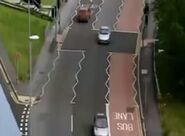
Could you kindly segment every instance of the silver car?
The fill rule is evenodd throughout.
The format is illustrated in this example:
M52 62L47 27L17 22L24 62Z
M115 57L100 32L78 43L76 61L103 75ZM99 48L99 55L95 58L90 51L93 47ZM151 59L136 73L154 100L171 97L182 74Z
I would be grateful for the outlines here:
M109 27L107 26L101 26L99 30L98 37L98 43L101 44L109 44L110 43L111 31Z
M94 122L94 135L97 136L108 136L108 126L107 119L106 115L102 113L97 113L99 114L96 114Z

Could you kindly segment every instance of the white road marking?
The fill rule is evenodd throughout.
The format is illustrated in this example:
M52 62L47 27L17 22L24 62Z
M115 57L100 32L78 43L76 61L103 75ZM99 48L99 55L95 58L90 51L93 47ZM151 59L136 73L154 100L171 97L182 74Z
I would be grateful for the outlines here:
M24 115L22 115L21 118L24 118Z
M25 126L28 126L28 123L25 123Z
M107 60L108 64L108 65L106 69L106 73L108 77L105 83L105 87L106 86L108 90L105 96L105 98L108 104L109 102L108 97L110 92L109 83L110 78L109 69L111 65L110 61L109 60L112 54L111 52L110 52L106 60Z
M73 134L73 114L71 114L71 131Z
M66 52L77 52L82 53L80 52L85 52L85 50L72 50L68 49L70 50L66 49L62 49L59 51Z
M104 104L106 105L106 113L108 125L109 136L111 136L110 125L110 121L109 108L109 103Z
M69 28L70 27L73 25L74 21L75 20L73 20L74 18L77 14L77 10L80 6L81 4L81 0L79 0L78 3L78 4L75 10L75 14L71 17L71 24L69 24Z
M116 30L117 25L119 21L119 19L121 12L122 9L125 1L123 0L121 0L121 5L119 7L119 12L116 16L116 21L113 25L113 30Z
M127 33L131 33L138 34L138 32L136 31L131 31L119 30L112 30L112 32L116 32Z
M80 52L82 53L82 57L78 63L79 68L75 75L76 82L73 87L72 89L73 91L74 96L73 97L70 102L71 104L75 104L74 100L77 95L76 96L76 92L75 88L77 85L79 81L78 76L78 75L80 72L82 68L81 65L82 62L85 58L85 52L84 54L85 51Z
M98 7L99 9L97 13L95 15L95 20L92 24L92 29L95 29L95 24L98 20L98 15L101 11L101 6L103 5L104 1L105 0L102 0L102 1L99 5Z
M0 64L0 68L2 72L4 78L7 84L8 82L9 84L9 81L5 73L5 71L1 65ZM1 62L2 62L2 61L1 60Z
M134 93L134 95L133 100L135 104L134 108L135 106L137 117L137 123L138 127L142 128L141 123L141 117L140 119L141 114L139 112L139 106L136 100L137 92L136 87L135 89L135 84L137 80L137 78L135 74L135 71L137 67L137 64L135 62L136 54L132 60L133 64L134 64L134 68L132 70L132 74L134 78L133 81L132 86ZM139 133L141 134L138 134L142 136L143 134L142 130L140 129L139 128Z

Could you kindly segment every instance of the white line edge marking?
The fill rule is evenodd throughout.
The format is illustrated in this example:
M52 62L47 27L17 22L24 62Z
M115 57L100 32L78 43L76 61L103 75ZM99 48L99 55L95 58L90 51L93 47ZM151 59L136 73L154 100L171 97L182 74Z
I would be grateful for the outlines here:
M73 114L71 114L71 131L73 134Z
M137 123L138 127L141 127L139 128L138 129L140 134L138 135L140 136L144 135L143 134L142 130L139 129L142 128L141 121L140 115L141 116L139 112L138 113L139 109L139 106L136 100L137 92L136 87L135 89L135 84L137 80L137 78L135 74L135 71L137 67L137 64L135 62L136 58L135 60L136 56L135 54L133 58L132 61L134 65L133 69L132 70L132 74L134 79L133 80L132 86L134 93L133 102L134 100L135 106L134 107L136 108L137 116L136 114L137 119Z
M107 135L111 136L110 125L110 121L109 108L109 103L104 104L106 105L106 113L108 125L108 128L109 134Z

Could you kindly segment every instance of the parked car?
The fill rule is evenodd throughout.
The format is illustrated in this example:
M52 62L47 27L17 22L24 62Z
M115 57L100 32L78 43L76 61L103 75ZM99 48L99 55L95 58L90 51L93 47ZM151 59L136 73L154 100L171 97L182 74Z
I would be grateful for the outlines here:
M91 12L90 5L82 4L79 8L77 12L77 21L80 22L88 22L91 16Z
M109 44L110 42L111 35L111 31L109 27L107 26L101 26L98 33L98 43L101 44Z
M106 115L102 113L99 113L95 115L94 124L94 135L97 136L108 136L108 126L107 119Z

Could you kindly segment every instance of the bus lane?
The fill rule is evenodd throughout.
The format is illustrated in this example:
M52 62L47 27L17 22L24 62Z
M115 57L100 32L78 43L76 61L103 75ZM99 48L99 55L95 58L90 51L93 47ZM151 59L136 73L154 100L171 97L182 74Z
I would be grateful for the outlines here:
M125 0L123 7L121 11L119 19L117 23L117 27L116 30L128 32L138 32L139 30L139 28L141 24L143 14L144 2L146 1L142 0Z
M113 136L143 136L142 132L140 120L140 116L137 103L136 103L135 99L136 91L134 91L133 84L135 80L134 77L133 73L134 69L135 66L133 62L134 56L133 54L113 53L112 54L110 61L111 65L110 66L110 76L109 85L110 89L109 100L109 119L110 135Z

